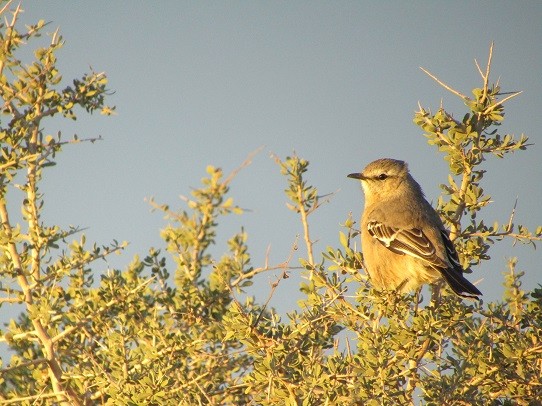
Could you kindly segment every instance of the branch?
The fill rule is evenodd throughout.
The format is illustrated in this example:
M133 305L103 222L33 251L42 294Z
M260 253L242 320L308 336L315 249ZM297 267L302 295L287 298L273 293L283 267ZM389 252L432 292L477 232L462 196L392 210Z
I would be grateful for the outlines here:
M234 281L229 283L229 287L235 287L245 279L249 279L263 272L287 268L288 270L297 269L302 269L299 267L290 267L289 263L292 257L292 251L287 260L277 265L273 266L268 266L269 254L269 247L267 248L265 259L265 266L256 268L249 272L244 273L238 276Z
M0 15L4 13L7 8L9 7L13 0L8 0L6 4L4 6L0 11Z
M252 329L255 329L267 307L274 294L274 293L278 286L281 280L289 278L287 272L289 268L289 262L293 256L293 252L297 250L297 240L293 243L288 259L282 264L278 266L283 269L283 271L279 278L274 282L272 284L270 293L259 314L252 326Z
M66 386L66 392L64 389L63 372L54 348L54 344L47 330L38 318L30 318L34 328L47 362L51 384L60 404L72 404L77 406L82 404L74 390ZM29 285L16 244L13 241L13 232L10 223L6 204L4 199L0 199L0 217L7 241L8 249L14 268L17 273L17 279L25 297L24 301L28 309L33 304L32 290Z
M89 142L93 143L97 141L101 141L104 139L100 136L97 137L91 137L79 139L75 139L59 142L53 142L47 145L43 145L43 151L29 154L23 156L7 162L0 164L0 172L4 172L8 168L13 167L23 162L28 161L36 160L40 166L49 156L55 152L55 147L61 147L65 145L78 143L85 142Z
M470 178L471 170L470 166L463 169L465 169L462 175L462 182L459 190L457 194L458 200L458 204L454 217L449 219L451 221L450 234L449 236L451 241L453 242L459 233L461 228L461 219L463 215L463 211L465 208L465 198L467 189L470 182Z
M525 235L516 233L508 232L500 232L491 234L487 234L476 232L474 233L469 233L465 234L465 236L470 237L470 236L479 237L483 237L487 238L494 237L498 238L501 237L510 237L518 240L541 241L542 241L542 237L539 237L531 235Z
M22 298L8 297L2 297L4 298L0 298L0 304L3 303L24 303L24 301Z
M470 233L466 233L465 236L470 237L472 236L477 237L487 238L494 237L498 238L501 237L511 237L519 241L523 240L536 241L542 241L542 237L539 237L535 235L518 234L513 232L514 226L513 222L515 215L518 200L517 197L512 209L510 217L507 225L503 227L505 231L501 232L496 232L488 234L484 233L476 232Z
M257 154L261 152L264 147L265 146L260 146L260 147L248 154L247 158L241 163L241 165L231 172L228 176L224 181L224 185L229 185L229 184L241 170L245 168L250 165L251 165L253 159Z
M446 84L440 80L434 75L422 67L420 67L420 69L438 83L447 90L463 99L464 101L469 100L469 98L458 91L457 91Z
M323 283L326 287L332 294L334 297L333 301L337 301L349 311L351 312L361 319L366 321L370 321L370 317L362 312L354 305L345 299L344 293L348 290L347 289L339 290L336 287L329 283L328 279L317 273L314 274L319 278L319 282ZM350 297L355 298L355 295Z
M65 269L69 267L70 270L76 270L84 265L87 265L95 261L100 259L104 259L108 256L119 251L123 250L126 246L117 246L110 249L107 247L103 247L103 252L86 259L72 263L68 263L64 268ZM30 287L32 289L48 281L57 277L57 272L51 272L46 276L34 282ZM66 234L71 235L82 230L83 229L78 229L71 233ZM58 267L55 271L61 270ZM53 266L59 262L57 262L51 266ZM63 264L60 263L59 266Z
M299 200L299 204L298 209L301 216L301 220L303 228L303 234L304 240L307 250L307 254L310 264L313 265L314 263L313 251L312 249L313 243L310 239L309 225L308 220L308 215L310 214L305 208L305 201L303 197L302 185L297 185L297 196ZM313 270L310 274L310 280L313 276Z
M33 404L37 404L37 402L41 399L50 398L55 397L62 396L66 397L67 396L66 392L55 392L53 393L45 394L41 393L41 394L23 397L13 398L15 399L2 400L2 405L15 404L21 404L26 401L34 401Z
M483 111L483 114L487 114L494 110L497 107L503 104L507 101L517 96L522 93L524 92L522 91L518 91L503 99L490 106L488 106L488 108Z
M429 336L424 342L421 347L415 359L409 361L409 368L412 372L412 375L409 377L406 389L406 391L412 399L413 392L416 388L417 384L419 380L418 368L420 363L427 352L431 341Z
M99 315L108 309L112 306L120 302L124 298L114 298L87 317L53 337L51 341L55 343L59 341L88 322L93 320ZM153 276L134 288L128 292L129 295L133 294L145 287L153 281L157 277Z
M11 366L9 366L1 370L0 371L1 374L5 374L18 369L21 368L26 368L33 365L37 365L42 363L46 363L48 361L44 358L37 358L37 359L22 363L17 365Z
M488 83L491 67L492 58L493 50L493 41L490 46L489 54L488 59L485 75L480 72L482 77L483 79L483 97L481 101L483 102L487 99L488 87ZM480 68L478 67L479 71L480 71ZM477 62L476 65L478 66Z
M12 37L14 29L15 22L17 18L17 16L20 11L20 3L16 9L13 13L13 17L11 23L8 23L7 18L5 18L6 22L6 30L8 35L4 42L4 51L7 55L10 50L12 41ZM9 0L4 7L0 10L0 14L4 13L11 4L13 0ZM4 61L0 61L0 75L4 74L3 73L3 69L5 65Z
M1 337L0 338L0 342L6 342L23 339L27 339L31 341L38 341L37 334L35 330L32 330L34 331L30 331L16 334L10 336L9 332L3 335L5 336ZM32 336L36 336L33 339Z

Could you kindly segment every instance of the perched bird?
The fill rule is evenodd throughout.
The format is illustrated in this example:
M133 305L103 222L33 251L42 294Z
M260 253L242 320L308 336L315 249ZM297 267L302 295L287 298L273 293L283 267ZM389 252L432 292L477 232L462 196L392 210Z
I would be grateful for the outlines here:
M415 289L426 283L434 283L443 279L458 296L477 299L481 292L463 276L463 269L459 261L458 255L438 214L426 200L420 186L409 173L407 162L385 158L369 163L362 172L349 174L349 178L360 179L365 197L365 205L361 223L362 250L366 269L374 286L380 289L397 289L404 292Z

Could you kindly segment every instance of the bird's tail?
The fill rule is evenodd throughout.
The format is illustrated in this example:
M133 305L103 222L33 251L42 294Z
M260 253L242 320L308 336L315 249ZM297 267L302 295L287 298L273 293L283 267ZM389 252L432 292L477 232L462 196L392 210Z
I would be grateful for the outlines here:
M466 298L476 299L479 300L479 298L482 294L477 288L462 275L462 272L452 268L441 270L443 276L447 283L454 292L459 296Z

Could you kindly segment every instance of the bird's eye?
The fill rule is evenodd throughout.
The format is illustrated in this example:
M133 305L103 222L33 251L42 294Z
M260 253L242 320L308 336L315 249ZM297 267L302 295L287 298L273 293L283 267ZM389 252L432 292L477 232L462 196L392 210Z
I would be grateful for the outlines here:
M383 173L382 173L376 177L380 180L383 180L387 178L388 176L387 174Z

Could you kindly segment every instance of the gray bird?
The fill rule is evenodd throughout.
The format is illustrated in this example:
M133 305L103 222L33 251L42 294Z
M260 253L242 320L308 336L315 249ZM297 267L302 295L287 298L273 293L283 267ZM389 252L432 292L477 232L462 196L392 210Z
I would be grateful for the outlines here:
M426 200L420 186L409 173L407 164L399 160L384 158L368 164L362 172L349 174L349 178L360 179L365 197L365 205L361 223L362 250L365 266L373 285L379 289L398 289L404 292L413 290L427 283L434 283L444 279L453 291L461 297L478 299L481 292L463 276L463 269L459 261L458 255L438 214Z

